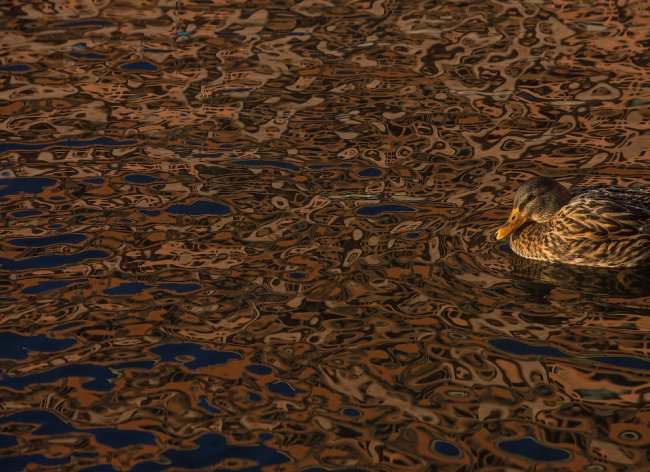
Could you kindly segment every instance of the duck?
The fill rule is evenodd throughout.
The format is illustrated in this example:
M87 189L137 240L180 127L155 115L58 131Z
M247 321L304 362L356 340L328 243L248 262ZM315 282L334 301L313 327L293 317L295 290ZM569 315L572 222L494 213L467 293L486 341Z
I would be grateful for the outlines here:
M650 265L650 193L643 190L617 186L602 186L579 189L572 192L550 177L534 176L522 184L515 193L511 212L507 221L496 233L496 240L509 239L510 247L514 253L524 258L555 263L612 268L626 268Z

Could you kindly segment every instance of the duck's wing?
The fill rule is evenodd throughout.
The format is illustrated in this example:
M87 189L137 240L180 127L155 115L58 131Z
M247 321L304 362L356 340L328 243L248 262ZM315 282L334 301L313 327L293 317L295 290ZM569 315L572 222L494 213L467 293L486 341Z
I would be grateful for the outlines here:
M629 192L614 190L610 188L583 192L577 195L566 205L560 211L554 219L555 231L567 239L577 239L599 241L611 241L650 233L650 195L644 192L636 191Z
M576 191L574 195L577 198L592 198L602 200L608 200L614 202L618 202L626 206L636 207L640 209L644 209L650 213L650 190L646 191L642 189L638 189L618 186L603 185L595 187L589 187Z

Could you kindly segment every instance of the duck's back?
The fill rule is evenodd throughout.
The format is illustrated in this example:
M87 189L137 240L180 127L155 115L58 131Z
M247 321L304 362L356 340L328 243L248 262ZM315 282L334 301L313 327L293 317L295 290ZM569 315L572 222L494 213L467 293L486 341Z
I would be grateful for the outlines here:
M629 267L650 264L650 193L639 190L617 187L601 187L577 191L572 199L546 224L530 224L512 238L511 245L514 251L522 256L534 259L602 267Z
M602 201L609 201L645 214L645 218L650 218L650 191L639 189L616 186L604 186L587 187L583 189L579 189L574 192L572 201L579 199L590 199Z

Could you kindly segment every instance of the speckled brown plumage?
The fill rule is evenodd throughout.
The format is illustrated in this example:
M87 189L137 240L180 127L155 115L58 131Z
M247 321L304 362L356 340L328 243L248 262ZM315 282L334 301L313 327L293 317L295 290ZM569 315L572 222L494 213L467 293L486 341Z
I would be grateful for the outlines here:
M515 208L511 217L517 212L517 217L527 222L510 230L510 246L516 254L531 259L572 264L617 268L632 267L650 264L650 193L641 190L618 187L607 187L584 189L571 194L551 179L537 178L524 184L515 199ZM554 195L555 203L548 201L539 205L535 200L550 194ZM564 201L558 196L566 192ZM541 218L537 215L544 212L548 213Z

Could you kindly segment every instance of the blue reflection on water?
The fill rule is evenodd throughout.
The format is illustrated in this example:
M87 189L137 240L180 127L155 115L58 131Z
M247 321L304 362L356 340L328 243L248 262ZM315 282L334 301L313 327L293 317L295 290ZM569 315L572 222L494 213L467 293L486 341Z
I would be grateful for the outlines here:
M246 459L257 462L257 466L236 469L240 472L253 472L261 471L261 468L287 463L290 459L283 454L268 446L262 444L243 446L230 446L224 437L215 433L207 433L196 441L198 447L186 450L174 449L162 454L170 460L170 466L187 469L206 468L230 458ZM135 472L147 472L164 470L169 466L149 461L135 465L130 471Z
M39 294L43 293L47 291L65 287L72 284L80 282L85 282L88 280L84 278L84 279L55 280L41 282L36 285L24 288L21 293L28 294Z
M197 369L205 366L225 363L231 359L241 359L242 357L237 353L229 351L219 351L207 349L200 345L192 343L170 343L151 348L151 351L158 355L162 361L175 361L178 356L187 355L194 357L194 360L182 363L189 369Z
M357 214L363 216L376 216L385 213L408 212L412 212L416 211L415 209L404 205L394 204L386 204L384 205L375 205L365 206L358 209L356 211Z
M0 270L18 270L39 269L52 268L72 264L77 264L89 259L102 259L110 256L107 252L99 250L89 250L73 254L65 255L47 255L15 260L6 258L0 258Z
M201 201L196 201L190 204L173 204L168 207L166 211L173 214L181 214L198 216L201 215L225 215L230 213L230 209L225 205L214 202L199 200Z
M239 165L258 167L273 167L295 171L301 170L297 165L287 162L278 161L270 160L238 160L232 162Z
M45 188L57 184L56 180L48 178L0 178L0 196L15 195L22 193L35 194L41 193ZM23 212L33 212L39 210L23 210ZM3 143L0 143L0 152L2 152Z
M26 359L28 356L28 351L45 352L54 352L64 350L76 344L77 340L67 339L56 339L50 338L42 334L26 336L10 332L0 332L0 346L3 346L0 350L0 358L8 359Z
M532 461L541 462L552 462L566 460L572 455L569 452L562 449L548 447L540 443L532 437L526 437L515 440L502 441L497 445L506 452L522 456Z
M51 236L19 238L8 240L9 244L22 247L44 247L57 244L79 244L87 239L86 235L78 233L70 233L68 234L64 234Z
M116 365L110 368L106 366L90 364L68 364L54 368L45 372L10 377L6 376L0 379L0 386L6 387L18 390L23 390L28 386L34 384L41 384L55 382L64 378L71 377L92 378L81 385L85 388L101 391L110 391L112 387L111 381L118 375L115 371L124 368L150 368L155 364L151 361L141 361L139 362L129 362Z
M581 357L571 355L551 346L542 346L532 345L515 339L503 338L488 341L491 345L500 350L518 355L532 355L548 357L581 359ZM594 356L585 358L593 361L619 367L644 370L650 370L650 361L639 358L624 356Z
M112 146L119 146L132 145L136 143L134 140L118 141L108 137L102 137L89 140L65 140L56 142L36 144L26 144L11 142L0 142L0 152L28 150L41 150L48 147L88 147L97 145Z

